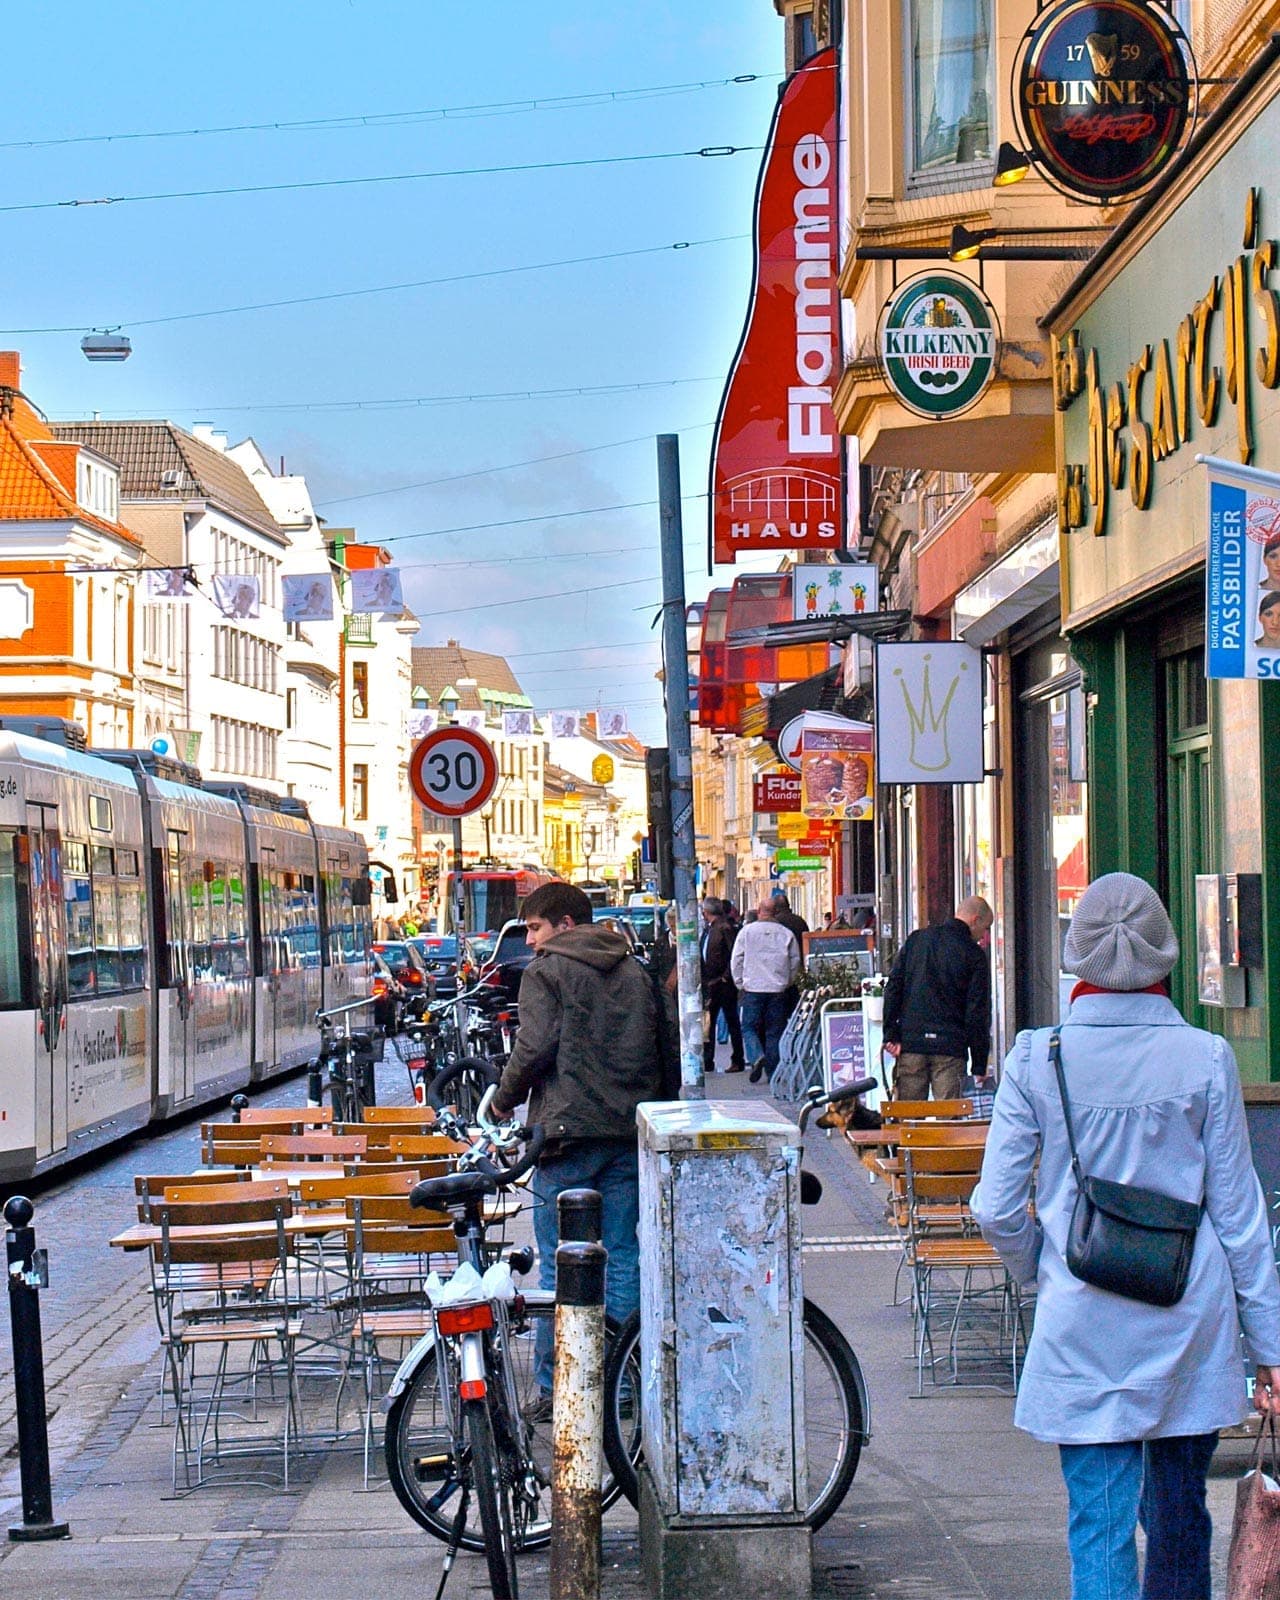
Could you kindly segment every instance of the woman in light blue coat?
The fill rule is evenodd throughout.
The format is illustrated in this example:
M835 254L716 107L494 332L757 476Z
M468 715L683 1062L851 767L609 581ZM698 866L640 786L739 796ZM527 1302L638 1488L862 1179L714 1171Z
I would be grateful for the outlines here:
M1014 1422L1038 1439L1058 1444L1067 1493L1073 1600L1209 1600L1210 1527L1204 1485L1219 1429L1241 1422L1248 1409L1240 1330L1256 1373L1254 1401L1259 1410L1280 1409L1280 1289L1261 1187L1252 1166L1236 1063L1226 1041L1188 1025L1168 999L1165 981L1179 955L1174 931L1154 889L1137 877L1117 872L1094 881L1078 903L1064 949L1065 964L1080 976L1061 1035L1061 1055L1082 1168L1090 1176L1146 1187L1204 1207L1186 1292L1176 1306L1159 1308L1092 1287L1073 1276L1065 1262L1068 1227L1077 1192L1056 1076L1047 1056L1051 1029L1020 1033L1005 1063L973 1213L1017 1281L1038 1286L1035 1319L1017 1398ZM1147 1536L1146 1570L1140 1591L1135 1531L1139 1516Z

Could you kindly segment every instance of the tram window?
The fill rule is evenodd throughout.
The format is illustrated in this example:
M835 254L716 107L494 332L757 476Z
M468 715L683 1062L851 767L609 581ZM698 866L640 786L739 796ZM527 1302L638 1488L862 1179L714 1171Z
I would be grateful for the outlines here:
M211 975L211 955L209 939L209 886L204 882L202 862L187 860L185 864L188 870L187 894L190 911L189 942L189 961L191 974L197 981L207 982Z
M122 988L142 988L146 982L146 955L143 927L142 890L139 882L123 880L117 883L118 935L120 950L120 975Z
M72 841L63 841L63 887L68 967L68 989L72 997L92 995L96 990L94 908L89 869L89 852L86 845Z
M93 883L94 939L96 946L97 989L101 993L118 991L121 986L121 969L113 853L109 847L95 846L92 851Z
M248 947L248 923L243 878L228 871L227 919L229 948L229 975L234 978L243 978L251 975Z
M89 812L90 824L92 828L98 831L111 832L113 823L113 809L111 800L103 796L90 795L89 800Z
M0 1006L15 1007L23 1003L22 963L18 919L17 881L15 858L15 834L8 830L0 830Z

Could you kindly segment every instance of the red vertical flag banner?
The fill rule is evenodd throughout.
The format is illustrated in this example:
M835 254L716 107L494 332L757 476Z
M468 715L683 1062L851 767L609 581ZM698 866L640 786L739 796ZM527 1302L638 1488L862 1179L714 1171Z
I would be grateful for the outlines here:
M733 562L738 551L842 549L844 520L840 441L830 404L839 362L836 70L834 49L816 54L788 79L780 94L757 186L754 278L746 324L722 398L712 456L710 495L711 551L713 562Z

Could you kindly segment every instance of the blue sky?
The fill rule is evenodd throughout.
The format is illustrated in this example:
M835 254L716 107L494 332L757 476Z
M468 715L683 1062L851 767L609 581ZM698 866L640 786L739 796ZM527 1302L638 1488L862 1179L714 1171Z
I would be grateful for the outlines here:
M658 596L656 507L496 527L473 526L653 500L655 433L681 430L685 494L701 494L718 391L737 340L749 285L751 204L759 153L742 154L165 201L10 211L5 217L0 322L6 330L73 328L64 333L0 332L0 344L23 351L26 391L50 416L167 416L185 426L207 420L305 473L323 515L371 540L393 540L426 644L450 638L507 654L540 708L627 704L642 738L663 737L652 607ZM627 8L564 0L554 8L502 3L483 9L493 31L482 37L478 8L381 0L229 1L200 10L126 1L73 3L16 12L0 127L3 205L645 155L763 142L782 60L782 28L769 0L654 1ZM141 326L145 319L737 235L730 242L322 303ZM758 81L539 110L384 119L386 115L726 80L744 73ZM346 403L674 381L713 379L604 395L351 409ZM373 124L40 145L87 136L366 116ZM89 366L78 352L80 330L120 324L136 351L125 365ZM703 562L705 501L684 505L689 568ZM534 604L528 596L591 587L597 591Z

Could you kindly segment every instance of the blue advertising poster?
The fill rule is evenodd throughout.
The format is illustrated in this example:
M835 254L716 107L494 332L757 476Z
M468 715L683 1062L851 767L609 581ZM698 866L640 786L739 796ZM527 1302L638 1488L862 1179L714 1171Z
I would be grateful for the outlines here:
M829 1092L866 1076L866 1052L861 1002L851 1002L849 1009L831 1009L822 1011L824 1085Z
M1210 678L1280 678L1280 476L1213 458L1200 457L1208 473L1208 531L1206 573L1206 676Z

